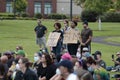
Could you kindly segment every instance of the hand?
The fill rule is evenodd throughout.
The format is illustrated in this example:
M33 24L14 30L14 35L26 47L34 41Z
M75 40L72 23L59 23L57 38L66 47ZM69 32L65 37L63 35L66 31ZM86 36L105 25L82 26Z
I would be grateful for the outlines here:
M42 77L39 77L39 80L46 80L46 78L44 77L40 78Z
M83 46L87 45L85 43L81 43L82 47Z

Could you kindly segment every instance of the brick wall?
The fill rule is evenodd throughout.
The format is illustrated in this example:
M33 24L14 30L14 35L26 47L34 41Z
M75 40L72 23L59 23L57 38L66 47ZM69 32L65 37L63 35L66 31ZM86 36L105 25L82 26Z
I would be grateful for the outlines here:
M56 0L26 0L28 1L28 5L26 11L29 15L31 17L35 16L34 15L34 2L38 2L36 1L41 2L41 9L42 7L41 12L43 16L44 14L44 6L45 2L49 2L52 3L52 13L56 13ZM0 0L0 12L6 12L6 0Z
M0 12L6 12L6 0L0 0Z

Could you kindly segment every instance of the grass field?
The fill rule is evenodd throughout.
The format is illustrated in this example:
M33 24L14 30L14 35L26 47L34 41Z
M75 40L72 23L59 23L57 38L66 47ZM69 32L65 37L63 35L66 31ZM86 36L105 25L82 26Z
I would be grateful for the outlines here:
M114 42L120 44L120 37L109 37L111 38L107 38L106 41L110 42Z
M34 29L37 24L35 20L2 20L4 21L0 21L0 52L4 52L8 50L15 50L15 47L19 45L22 45L24 48L25 52L26 52L28 57L32 60L33 58L33 54L39 50L39 47L36 45L35 40L35 34ZM102 23L102 31L98 31L98 24L97 22L95 23L89 23L90 28L93 30L93 35L96 36L120 36L119 32L120 30L120 23ZM111 55L117 53L115 52L120 51L120 47L111 46L102 44L92 43L92 52L93 54L96 50L100 50L103 54L103 58L106 62L109 65L113 65L112 61L111 60ZM55 22L54 20L43 20L43 23L46 27L47 25L48 31L47 35L50 34L48 33L54 29L53 26ZM81 31L82 27L82 23L79 22L78 28L79 27ZM62 22L61 22L62 24L64 23Z

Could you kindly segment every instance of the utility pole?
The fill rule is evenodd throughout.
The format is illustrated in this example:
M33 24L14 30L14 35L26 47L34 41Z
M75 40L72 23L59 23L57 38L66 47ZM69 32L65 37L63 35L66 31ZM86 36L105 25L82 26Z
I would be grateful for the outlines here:
M14 19L16 16L16 11L15 0L13 0L13 7Z
M72 8L73 4L72 6L72 0L70 0L70 19L72 22Z

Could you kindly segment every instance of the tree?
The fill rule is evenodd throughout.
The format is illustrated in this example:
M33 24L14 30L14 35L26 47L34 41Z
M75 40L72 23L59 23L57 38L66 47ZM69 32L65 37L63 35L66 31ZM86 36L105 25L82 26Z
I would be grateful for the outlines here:
M103 14L102 13L107 11L108 9L109 11L109 5L111 4L111 0L75 0L76 4L82 6L83 9L89 10L93 10L99 13L99 14Z
M16 1L12 3L15 4L15 11L21 14L21 12L25 12L25 11L27 7L27 0L13 0Z
M114 8L118 11L120 11L120 0L116 0L115 2L114 0Z

